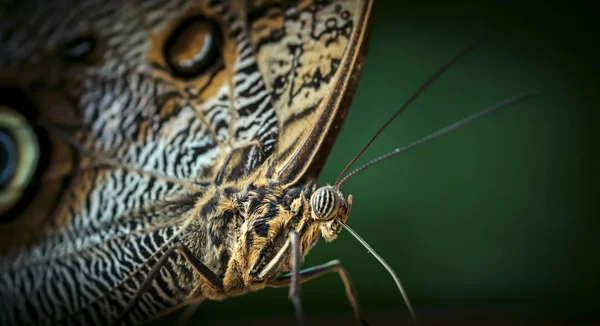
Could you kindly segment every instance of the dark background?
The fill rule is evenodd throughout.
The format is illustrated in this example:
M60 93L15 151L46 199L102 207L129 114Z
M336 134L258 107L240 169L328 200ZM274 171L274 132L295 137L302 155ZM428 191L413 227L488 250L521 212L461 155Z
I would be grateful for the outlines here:
M354 195L354 208L348 223L376 249L399 274L422 322L488 324L493 321L506 324L591 323L600 321L599 277L600 273L596 201L592 188L598 185L592 157L597 147L596 136L599 65L598 32L594 30L597 11L583 2L471 3L452 4L425 2L377 1L368 60L347 121L321 177L322 183L333 183L342 168L424 80L453 55L485 33L488 41L452 68L389 127L358 163L362 163L520 92L536 88L542 95L372 168L346 184L343 191ZM331 245L321 241L306 258L307 267L339 258L351 273L367 317L373 325L391 321L409 323L408 312L389 274L345 231ZM204 302L191 324L275 324L292 322L293 311L285 289L269 289L220 302ZM353 317L337 274L332 274L302 285L304 307L313 322L345 324Z

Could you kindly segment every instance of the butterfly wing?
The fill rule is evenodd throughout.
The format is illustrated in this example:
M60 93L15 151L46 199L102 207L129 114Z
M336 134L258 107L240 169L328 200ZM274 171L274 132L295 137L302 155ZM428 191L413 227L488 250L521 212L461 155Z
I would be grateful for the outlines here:
M363 59L365 32L370 5L359 1L304 1L283 5L270 1L258 1L246 6L243 2L133 1L10 2L1 10L0 89L5 94L18 94L20 100L3 103L24 116L36 132L40 158L35 176L44 182L31 184L2 230L4 256L0 262L0 294L4 303L2 318L13 323L18 316L27 316L38 322L66 318L101 321L101 316L115 316L131 297L157 258L189 222L188 213L207 192L225 182L243 179L262 167L275 178L289 182L318 175L346 113L349 97ZM164 268L159 281L155 283L131 318L140 320L178 305L191 290L183 285L189 275L173 268ZM217 55L198 62L185 56L191 53L208 55L216 51Z
M280 132L273 165L269 175L278 180L292 184L304 178L316 178L321 170L345 119L365 60L367 41L370 30L371 1L345 1L302 2L298 7L283 14L274 13L261 16L253 25L252 41L256 49L260 69L271 92L275 110L277 114Z

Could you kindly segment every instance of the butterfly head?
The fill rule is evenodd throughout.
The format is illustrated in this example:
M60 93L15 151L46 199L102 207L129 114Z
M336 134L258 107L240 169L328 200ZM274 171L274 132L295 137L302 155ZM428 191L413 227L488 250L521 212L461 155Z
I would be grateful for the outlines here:
M312 194L310 199L311 213L311 217L313 220L321 222L320 230L322 235L327 241L331 241L335 239L337 235L341 231L342 226L339 222L346 222L350 213L351 203L351 195L347 202L340 191L331 186L327 185L319 188Z

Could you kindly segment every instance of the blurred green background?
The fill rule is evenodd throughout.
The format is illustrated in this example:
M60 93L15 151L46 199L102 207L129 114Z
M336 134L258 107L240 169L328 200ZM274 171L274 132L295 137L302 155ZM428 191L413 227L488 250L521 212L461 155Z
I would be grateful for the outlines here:
M345 165L394 112L440 65L485 33L488 41L452 68L389 127L358 163L364 162L520 92L536 88L542 95L372 168L346 184L343 191L354 195L354 208L348 223L376 249L400 275L418 316L425 322L470 321L539 322L598 322L600 272L596 202L592 187L597 187L596 171L592 167L598 97L598 34L592 28L597 15L593 9L580 3L507 2L449 4L425 2L377 1L368 60L348 118L320 180L331 184ZM328 245L322 240L305 259L307 267L339 258L351 273L367 318L376 324L386 319L409 323L406 307L389 274L348 233L342 232L338 240ZM192 322L204 325L228 323L263 324L293 321L293 308L287 298L287 289L269 289L220 302L204 302ZM339 276L332 274L302 285L304 310L314 319L343 324L352 317Z

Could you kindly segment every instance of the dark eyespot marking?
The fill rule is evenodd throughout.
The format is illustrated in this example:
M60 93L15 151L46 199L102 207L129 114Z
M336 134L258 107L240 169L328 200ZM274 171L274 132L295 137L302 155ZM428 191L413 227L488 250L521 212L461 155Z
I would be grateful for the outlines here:
M195 78L203 74L216 64L220 58L220 48L223 41L222 34L217 24L203 16L194 16L182 22L172 33L166 43L163 54L168 65L175 76L185 79Z
M0 224L12 222L25 210L40 191L39 182L33 182L40 178L48 165L51 151L51 145L47 133L40 128L30 124L37 119L38 112L33 102L25 92L19 88L8 86L0 85Z
M6 129L0 127L0 189L4 188L8 183L16 172L16 168L18 157L16 145L15 140Z
M59 54L62 59L67 62L78 62L89 61L92 57L97 47L97 43L95 38L90 35L85 35L73 39L66 42L62 44L59 48Z

